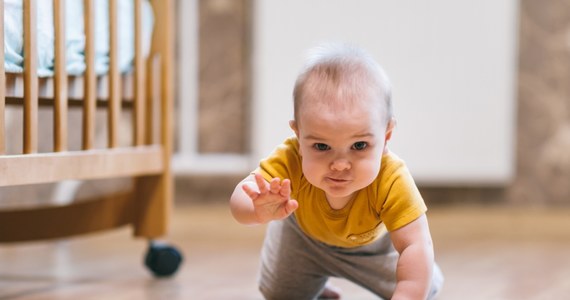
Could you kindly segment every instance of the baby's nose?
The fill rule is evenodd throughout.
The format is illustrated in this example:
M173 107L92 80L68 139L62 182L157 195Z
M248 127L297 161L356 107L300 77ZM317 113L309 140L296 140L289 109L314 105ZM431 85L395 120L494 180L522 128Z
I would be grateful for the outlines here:
M339 159L335 159L331 164L331 170L340 171L347 170L351 168L351 164L350 163L347 159L343 158L337 158Z

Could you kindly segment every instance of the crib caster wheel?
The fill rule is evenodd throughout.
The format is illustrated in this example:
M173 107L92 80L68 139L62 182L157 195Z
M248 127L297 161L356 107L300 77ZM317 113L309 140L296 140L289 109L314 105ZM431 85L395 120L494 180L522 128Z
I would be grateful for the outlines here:
M153 273L155 277L167 277L173 275L178 269L182 262L183 258L181 253L175 248L171 246L162 244L151 243L146 254L145 260L145 264L148 269Z

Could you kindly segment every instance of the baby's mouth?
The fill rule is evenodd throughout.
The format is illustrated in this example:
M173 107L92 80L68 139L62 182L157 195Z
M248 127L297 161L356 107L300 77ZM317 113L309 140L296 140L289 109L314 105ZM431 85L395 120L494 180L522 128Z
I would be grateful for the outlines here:
M349 181L348 179L340 178L331 177L327 177L328 180L335 183L345 183Z

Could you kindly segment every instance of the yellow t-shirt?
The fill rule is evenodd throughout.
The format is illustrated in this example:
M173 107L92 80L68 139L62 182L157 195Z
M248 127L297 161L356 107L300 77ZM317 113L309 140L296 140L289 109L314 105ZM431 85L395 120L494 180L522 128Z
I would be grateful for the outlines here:
M295 212L295 217L302 230L311 237L329 245L341 247L356 247L368 244L375 240L387 231L392 231L410 223L426 212L427 208L404 162L393 153L383 154L381 168L377 177L370 185L358 191L356 197L341 209L337 210L331 208L323 191L309 183L304 176L302 170L302 159L299 153L299 144L296 137L289 137L282 145L278 146L270 156L260 162L260 167L256 170L268 181L275 177L283 179L288 178L291 182L291 198L298 201L299 207Z

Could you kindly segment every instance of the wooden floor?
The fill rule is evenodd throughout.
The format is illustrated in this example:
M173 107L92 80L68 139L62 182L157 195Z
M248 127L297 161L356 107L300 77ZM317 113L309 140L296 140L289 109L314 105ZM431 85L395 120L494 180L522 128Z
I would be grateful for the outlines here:
M245 299L262 299L256 289L256 274L258 266L258 255L264 228L240 226L233 221L225 204L177 206L173 216L171 234L165 239L181 248L185 256L185 262L177 276L169 279L154 280L142 265L143 254L146 250L146 241L133 239L128 228L58 242L41 242L0 245L0 299ZM436 248L436 257L446 276L446 285L439 299L570 299L570 209L528 209L468 207L431 207L429 217ZM337 279L333 281L344 290L344 299L375 299L371 294L350 283Z

